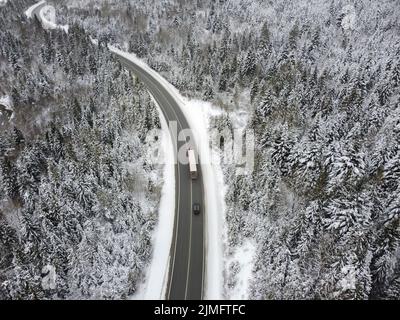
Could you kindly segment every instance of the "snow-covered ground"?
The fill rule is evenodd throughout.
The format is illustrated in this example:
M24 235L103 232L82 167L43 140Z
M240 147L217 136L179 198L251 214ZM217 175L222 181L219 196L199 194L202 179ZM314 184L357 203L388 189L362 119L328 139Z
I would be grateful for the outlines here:
M11 121L14 117L14 111L11 98L11 97L7 95L5 96L0 97L0 124L4 124L5 121Z
M204 297L207 299L222 299L223 275L223 262L224 232L224 214L225 210L224 197L225 189L222 170L215 154L212 153L209 147L209 121L210 117L215 111L210 103L194 100L189 100L181 96L178 90L160 75L135 55L121 50L115 47L110 46L111 51L124 57L139 65L155 77L174 97L179 104L193 132L199 150L201 166L203 174L203 182L205 187L206 229L206 273Z
M0 0L0 7L5 6L7 4L8 0Z
M248 291L251 278L252 278L252 271L253 261L255 257L256 251L256 245L249 240L247 240L241 246L236 248L233 254L226 261L227 273L233 273L233 277L234 281L232 287L229 288L226 293L228 299L239 300L247 300L249 297L249 291Z
M13 111L12 105L12 101L10 96L6 95L5 96L1 96L0 99L0 104L5 106L7 110Z
M45 265L42 270L42 274L45 275L42 279L41 284L44 290L52 290L56 289L56 278L57 280L56 268L52 265Z

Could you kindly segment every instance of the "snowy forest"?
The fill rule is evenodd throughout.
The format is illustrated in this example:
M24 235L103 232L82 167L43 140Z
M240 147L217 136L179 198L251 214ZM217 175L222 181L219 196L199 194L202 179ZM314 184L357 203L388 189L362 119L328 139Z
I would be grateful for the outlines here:
M2 112L0 142L0 299L123 299L135 292L151 255L150 237L156 218L161 182L158 175L161 168L149 165L145 155L145 136L148 131L160 126L156 110L147 92L129 73L125 72L101 42L98 47L93 45L85 31L77 25L72 26L67 36L63 31L45 31L37 20L28 20L23 12L33 1L13 1L0 9L0 74L0 96L8 96L8 108L12 110L12 115Z
M256 152L255 171L249 176L236 176L231 166L225 165L228 239L227 255L246 239L253 239L257 247L250 299L400 299L400 293L400 183L400 94L400 3L395 0L330 1L248 0L84 1L62 0L58 5L64 23L77 23L94 36L125 46L162 74L185 95L209 101L227 111L225 115L212 119L213 126L221 129L233 127L238 110L247 113L247 127L253 129L256 135ZM225 278L226 291L235 280L235 265Z
M15 0L0 8L0 97L6 97L0 107L0 298L124 298L133 293L151 254L150 235L156 219L161 182L153 178L161 168L149 166L145 158L145 134L151 129L160 126L156 110L144 88L111 57L105 46L111 43L134 53L162 75L186 96L210 102L225 112L211 120L212 129L233 129L239 114L245 114L246 128L254 130L256 139L254 172L247 175L236 175L234 165L224 164L227 241L225 252L226 258L249 238L257 246L250 288L249 299L400 299L400 3L396 0L301 0L297 1L283 0L55 0L59 23L71 26L68 36L61 31L44 31L38 21L26 19L23 12L33 1ZM224 289L226 295L236 281L237 267L231 264L225 272ZM53 289L50 275L55 263L57 270L57 290ZM89 36L100 40L98 47L91 44Z

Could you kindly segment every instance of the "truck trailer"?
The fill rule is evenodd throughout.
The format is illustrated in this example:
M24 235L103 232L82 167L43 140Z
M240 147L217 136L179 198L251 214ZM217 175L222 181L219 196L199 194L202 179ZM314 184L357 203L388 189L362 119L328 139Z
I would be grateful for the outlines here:
M197 179L198 175L198 173L196 159L194 150L190 149L188 151L188 155L189 165L190 175L191 179Z

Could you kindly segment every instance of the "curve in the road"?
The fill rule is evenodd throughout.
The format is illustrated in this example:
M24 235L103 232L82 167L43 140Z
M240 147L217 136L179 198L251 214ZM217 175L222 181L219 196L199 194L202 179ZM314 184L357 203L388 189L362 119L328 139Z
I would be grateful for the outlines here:
M197 180L191 180L187 164L176 163L175 166L177 191L176 194L176 210L174 226L174 233L171 250L171 254L170 275L167 290L167 298L175 300L186 299L202 299L203 295L204 269L204 207L199 217L192 214L192 204L196 202L203 204L203 182L201 172L201 166L198 164L199 175ZM144 83L160 107L167 121L177 121L178 132L190 128L178 102L174 98L161 83L141 66L123 56L113 53L117 55L118 59ZM185 147L187 141L179 141L179 136L172 136L174 147L174 154L177 155L178 150Z

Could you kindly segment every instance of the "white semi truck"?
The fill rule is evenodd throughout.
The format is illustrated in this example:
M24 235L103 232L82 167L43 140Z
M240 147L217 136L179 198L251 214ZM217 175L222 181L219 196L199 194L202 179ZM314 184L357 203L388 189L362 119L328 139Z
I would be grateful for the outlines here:
M197 165L195 154L194 150L190 149L189 148L188 153L189 167L191 179L197 179L198 176Z

